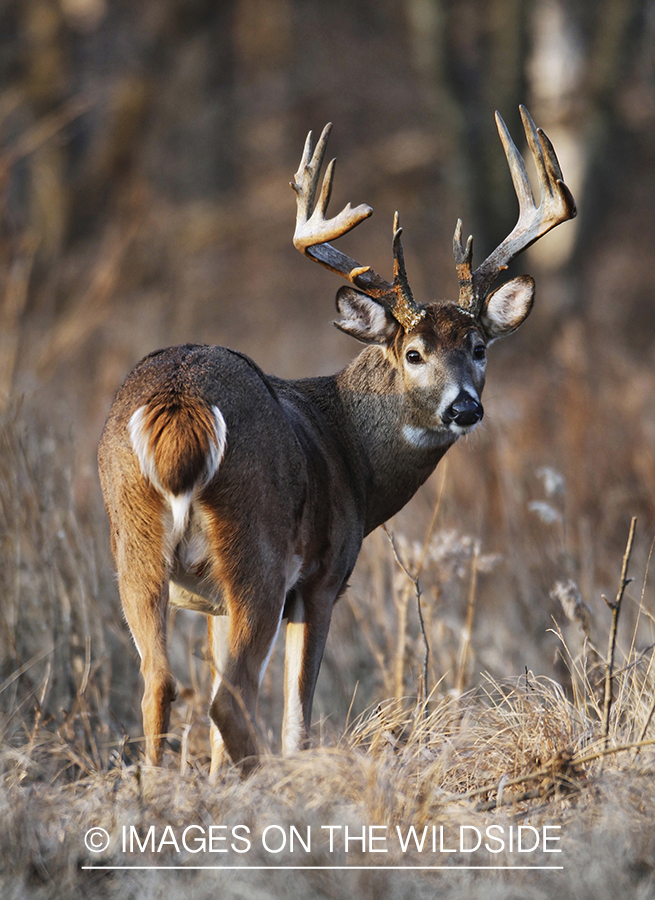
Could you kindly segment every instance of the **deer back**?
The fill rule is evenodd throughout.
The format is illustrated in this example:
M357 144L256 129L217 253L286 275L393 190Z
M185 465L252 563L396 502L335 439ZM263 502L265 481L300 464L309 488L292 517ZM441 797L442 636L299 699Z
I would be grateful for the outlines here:
M291 531L302 558L323 557L334 542L333 531L354 535L352 551L345 555L354 562L363 530L362 508L368 477L365 459L358 454L351 427L344 422L344 410L334 377L294 382L267 376L244 354L218 347L186 345L151 354L138 364L117 394L100 443L99 454L100 477L111 518L117 520L129 508L141 503L142 515L162 520L170 559L185 532L192 503L211 511L213 527L265 543L267 534ZM240 554L249 554L249 540L234 540L232 551L236 564ZM271 559L271 566L280 565L280 559Z

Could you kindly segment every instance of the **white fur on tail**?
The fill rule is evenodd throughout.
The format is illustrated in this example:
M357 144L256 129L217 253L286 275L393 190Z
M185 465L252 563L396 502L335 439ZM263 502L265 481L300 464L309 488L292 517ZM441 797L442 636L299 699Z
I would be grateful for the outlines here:
M225 452L227 440L227 429L224 417L217 406L212 406L213 432L209 436L209 447L204 468L192 489L176 496L162 486L156 464L155 449L151 444L150 431L146 424L147 403L138 408L132 415L128 424L128 431L132 447L138 459L142 473L160 492L169 504L173 519L173 537L179 539L185 531L190 506L197 492L209 483L216 473Z

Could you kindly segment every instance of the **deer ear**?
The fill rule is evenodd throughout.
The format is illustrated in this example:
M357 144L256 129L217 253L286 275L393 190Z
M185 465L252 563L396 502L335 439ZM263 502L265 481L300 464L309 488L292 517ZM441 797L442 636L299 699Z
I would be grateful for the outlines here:
M400 325L386 310L383 306L365 294L347 286L342 286L336 294L336 305L340 318L334 321L336 327L360 341L366 343L386 344L393 338Z
M481 323L490 341L511 333L521 325L531 311L534 299L535 282L531 276L524 275L505 283L487 298L480 316Z

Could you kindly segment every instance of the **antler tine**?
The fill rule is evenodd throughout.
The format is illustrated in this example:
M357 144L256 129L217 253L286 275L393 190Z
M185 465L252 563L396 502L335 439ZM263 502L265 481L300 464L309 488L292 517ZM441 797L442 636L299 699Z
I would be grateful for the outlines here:
M534 198L524 161L514 142L500 113L496 110L495 117L497 127L509 167L510 173L519 204L519 219L535 207Z
M524 106L520 106L520 113L527 141L536 166L540 190L539 207L535 202L523 158L517 149L501 116L496 112L496 122L519 204L519 216L514 229L472 274L473 289L477 311L498 274L520 253L558 224L576 216L575 203L571 193L563 180L560 166L551 143L543 131L536 127L528 111Z
M404 255L401 241L402 229L399 222L399 214L397 210L394 214L393 225L392 249L394 264L393 263L394 283L402 281L407 282L406 272L404 262Z
M472 258L472 251L473 235L468 236L466 248L464 248L462 240L462 232L463 224L461 219L458 219L453 239L453 249L457 265L470 265Z
M453 239L453 249L460 288L458 304L462 310L468 312L472 315L476 315L476 305L471 266L472 262L472 254L473 236L469 235L465 249L462 240L462 220L458 219Z
M325 173L318 201L313 209L318 183L319 175L332 125L327 123L312 154L312 132L308 134L299 168L291 184L297 195L297 208L296 227L293 239L294 246L312 259L349 278L351 271L366 268L330 246L326 243L337 238L351 230L372 214L373 209L364 203L352 209L350 202L336 217L326 220L325 215L332 188L335 160L330 161Z
M331 160L326 169L318 199L314 207L320 172L331 127L329 122L324 128L316 147L312 152L312 132L308 134L298 170L291 185L297 196L296 226L293 241L295 247L312 260L343 276L388 309L406 330L413 328L424 315L422 308L414 301L405 270L397 212L394 221L394 282L389 283L367 266L363 266L332 246L329 242L347 233L371 215L373 211L368 205L362 204L354 208L348 203L340 213L332 218L326 220L326 213L332 190L335 160Z
M565 184L559 163L553 146L548 137L542 129L537 129L546 166L549 176L549 180L557 186L558 190L559 200L567 209L572 211L570 218L576 217L577 213L575 200L567 185Z
M537 128L531 116L526 107L520 104L519 109L522 122L527 141L536 167L540 190L540 204L548 200L548 197L554 195L553 186L550 181L544 158L543 151Z
M550 216L557 218L556 225L562 220L558 217L566 210L572 210L573 214L567 218L575 216L577 212L572 194L564 182L560 166L552 144L543 129L536 127L527 108L521 105L519 109L530 148L534 158L540 184L541 198L541 205L550 210Z
M316 206L315 213L320 219L324 219L328 204L331 197L336 159L331 159L326 168L318 201ZM343 211L345 212L351 210L351 205L349 201Z
M394 261L393 271L394 277L393 285L396 296L396 301L392 311L394 316L401 324L406 331L411 331L425 315L425 310L418 305L414 299L406 273L403 250L401 241L402 229L399 223L399 215L397 210L394 215L392 248Z
M332 127L332 123L327 123L322 132L315 149L312 149L313 133L309 130L305 143L299 168L294 177L295 181L290 184L297 193L297 220L306 221L311 217L318 180L318 176L323 160L330 132Z

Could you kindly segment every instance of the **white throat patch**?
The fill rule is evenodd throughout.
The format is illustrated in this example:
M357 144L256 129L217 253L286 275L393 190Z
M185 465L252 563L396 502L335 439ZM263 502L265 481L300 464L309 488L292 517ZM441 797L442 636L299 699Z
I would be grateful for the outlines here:
M402 429L403 436L407 443L413 447L419 449L432 449L451 442L453 436L448 430L438 431L422 427L410 425L404 425Z

